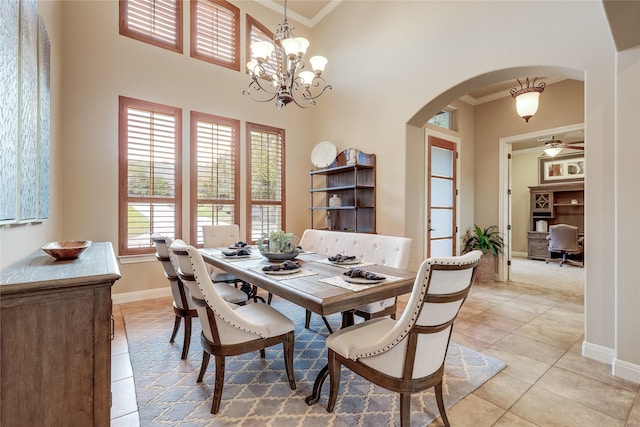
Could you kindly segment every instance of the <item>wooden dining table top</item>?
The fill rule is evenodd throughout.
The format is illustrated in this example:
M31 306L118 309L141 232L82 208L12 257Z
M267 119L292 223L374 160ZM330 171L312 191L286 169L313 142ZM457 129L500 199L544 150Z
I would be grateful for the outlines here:
M361 290L355 291L323 282L321 280L343 275L347 268L326 263L327 256L308 252L301 253L295 259L301 266L302 271L310 274L299 277L282 275L269 275L259 270L264 266L274 264L263 257L256 248L252 248L252 255L248 258L236 259L224 256L221 251L224 248L205 248L199 250L205 262L222 269L244 281L248 282L322 316L352 310L358 306L405 294L411 292L417 274L413 271L372 264L360 267L367 271L394 278L372 286L366 286Z

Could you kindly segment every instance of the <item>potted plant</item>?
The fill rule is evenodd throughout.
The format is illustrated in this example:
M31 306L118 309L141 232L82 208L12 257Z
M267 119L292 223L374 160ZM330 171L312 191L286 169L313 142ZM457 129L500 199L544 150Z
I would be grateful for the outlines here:
M483 229L474 224L474 229L467 231L463 237L463 246L462 253L464 254L474 250L481 250L483 253L476 274L476 279L480 282L486 282L495 280L496 264L496 259L498 255L503 253L505 245L497 226L493 225Z
M296 246L297 236L292 233L286 233L279 230L263 234L257 242L258 248L262 255L273 261L280 261L295 258L299 253L298 247Z

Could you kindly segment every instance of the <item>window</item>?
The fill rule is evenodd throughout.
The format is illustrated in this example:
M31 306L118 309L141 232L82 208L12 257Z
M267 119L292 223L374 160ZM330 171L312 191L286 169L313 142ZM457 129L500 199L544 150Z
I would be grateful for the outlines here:
M450 108L446 108L435 115L428 120L428 123L432 124L436 126L455 131L457 131L457 115L455 110Z
M203 244L202 225L216 225L239 224L240 217L239 206L239 134L240 120L231 119L192 111L191 116L191 219L190 224L196 224L191 230L191 243L199 246Z
M154 232L174 237L180 237L181 210L181 127L182 111L178 108L120 96L119 104L119 255L131 255L151 253L155 251L151 236Z
M235 6L223 0L191 0L191 57L203 60L238 71L240 70L239 45L239 22L240 10Z
M250 186L250 191L248 203L248 216L247 221L248 241L255 242L262 234L277 230L285 230L285 196L284 149L285 139L284 130L267 126L247 122L248 160L248 174Z
M183 7L182 0L120 0L119 8L119 29L120 34L157 46L181 53L183 52Z
M252 54L251 47L250 47L253 42L262 41L273 41L273 34L262 24L247 14L246 20L247 36L246 57L251 59L247 60L257 62L257 60ZM276 50L274 49L269 59L262 64L265 69L265 76L270 76L277 73L276 64L280 64L281 58L277 54Z

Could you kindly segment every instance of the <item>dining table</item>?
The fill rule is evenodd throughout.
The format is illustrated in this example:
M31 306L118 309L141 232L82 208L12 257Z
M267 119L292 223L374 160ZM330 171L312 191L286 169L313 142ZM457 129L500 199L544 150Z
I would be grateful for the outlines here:
M325 316L341 312L342 318L342 328L354 324L354 311L358 306L409 293L413 288L416 272L404 269L400 269L364 262L358 262L338 265L331 262L326 255L310 252L302 251L292 261L299 263L299 268L292 272L273 273L263 271L263 267L273 265L281 262L271 262L254 247L250 247L250 256L229 256L224 254L229 248L203 248L199 250L205 262L224 270L240 279L319 315ZM344 273L352 268L361 268L385 279L376 283L361 279L360 283L349 283ZM326 364L317 375L312 394L304 400L309 406L319 401L322 386L328 374L328 368Z

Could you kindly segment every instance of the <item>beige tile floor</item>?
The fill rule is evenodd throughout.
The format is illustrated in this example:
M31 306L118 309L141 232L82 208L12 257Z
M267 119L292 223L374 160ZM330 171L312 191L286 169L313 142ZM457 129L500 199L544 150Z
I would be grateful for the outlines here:
M507 282L475 285L456 322L452 339L465 346L491 355L505 361L508 365L505 369L477 390L453 406L447 413L451 424L456 427L509 426L574 426L587 427L640 426L640 385L611 376L610 366L581 357L581 345L583 338L583 302L580 296L570 296L551 290ZM119 305L113 309L116 320L116 336L112 347L112 385L113 393L112 426L139 426L139 419L123 321ZM172 304L167 298L135 303L142 309L160 304ZM443 426L439 418L430 426Z

